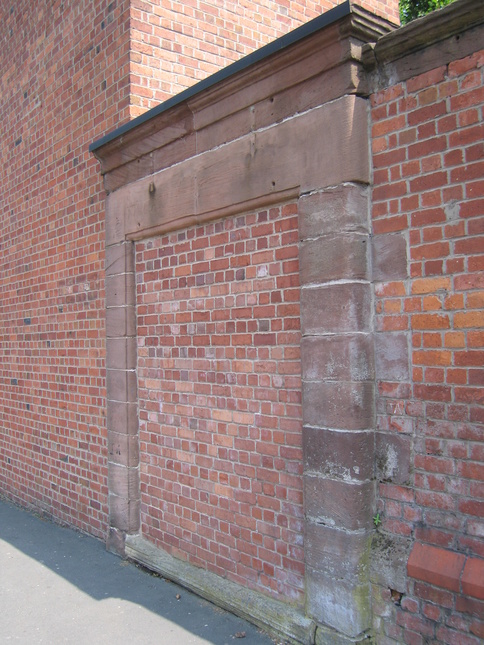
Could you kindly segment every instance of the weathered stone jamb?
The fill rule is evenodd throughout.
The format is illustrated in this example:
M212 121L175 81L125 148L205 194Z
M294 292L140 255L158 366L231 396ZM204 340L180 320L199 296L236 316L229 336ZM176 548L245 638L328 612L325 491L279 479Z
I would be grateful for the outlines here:
M372 332L371 261L369 227L369 190L366 184L345 183L301 197L299 202L300 236L303 410L304 495L305 507L305 549L307 596L307 613L327 626L318 630L320 642L344 642L344 637L354 643L365 638L371 626L369 570L374 502L374 373ZM367 127L363 118L358 126Z
M135 298L135 275L133 242L125 241L112 244L108 242L106 249L106 327L107 333L106 348L107 412L108 440L108 469L110 532L108 539L108 549L123 553L124 547L124 535L139 531L140 500L139 481L139 454L136 371L137 349ZM108 206L107 211L107 222L112 221L113 216Z

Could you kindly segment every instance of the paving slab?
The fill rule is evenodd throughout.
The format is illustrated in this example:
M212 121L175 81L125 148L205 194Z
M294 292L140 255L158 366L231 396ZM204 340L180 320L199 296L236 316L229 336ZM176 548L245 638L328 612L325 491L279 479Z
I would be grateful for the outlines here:
M102 541L54 523L0 499L0 644L31 645L47 644L104 645L117 644L156 645L274 645L275 641L256 627L165 579L107 552Z

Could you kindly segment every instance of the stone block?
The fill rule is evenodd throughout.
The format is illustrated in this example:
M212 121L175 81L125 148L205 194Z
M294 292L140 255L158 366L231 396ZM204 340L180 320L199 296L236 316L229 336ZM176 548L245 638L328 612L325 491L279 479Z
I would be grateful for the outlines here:
M409 483L412 464L412 440L410 436L393 433L376 433L375 438L375 453L376 475L379 481L390 482L395 484L404 485Z
M133 306L136 301L136 296L135 277L134 273L126 273L113 276L107 276L105 285L106 293L106 308L126 306Z
M101 167L104 174L131 161L135 161L145 155L149 155L155 150L168 146L171 142L188 137L193 130L193 114L185 102L173 108L168 112L162 112L141 124L135 129L123 134L121 139L107 144L106 151L101 157Z
M322 335L327 333L340 334L370 330L371 292L369 284L357 282L350 282L346 283L306 288L301 290L301 323L303 335Z
M365 182L369 179L366 101L355 96L347 96L286 120L276 126L250 134L229 144L200 155L197 179L198 197L198 209L200 213L212 211L235 204L242 204L267 194L299 186L302 193L329 185L335 185L351 180ZM329 155L328 150L337 150L338 154Z
M403 280L408 277L407 250L407 243L403 234L383 234L372 237L372 257L373 281L384 281Z
M394 381L408 381L410 377L409 358L409 340L406 333L396 332L394 333L379 333L375 334L375 367L377 380Z
M347 430L361 430L374 428L374 384L370 382L303 382L302 388L303 402L303 421L304 425L320 428L329 428Z
M326 333L342 334L360 331L370 331L371 302L371 289L369 283L349 282L320 286L309 287L301 289L301 322L303 335L322 335Z
M121 338L107 338L106 343L106 367L109 369L121 369L132 370L136 369L137 361L137 343L135 337L123 337Z
M198 170L199 158L195 157L142 179L117 190L109 195L110 201L110 210L119 218L123 217L123 236L120 240L119 234L113 232L107 241L110 245L122 241L127 237L136 238L154 234L161 227L173 228L173 221L192 216L196 211L196 177Z
M120 243L125 242L126 235L125 224L125 214L124 205L129 193L127 188L122 189L106 196L106 203L105 232L106 240L106 246L111 246Z
M183 161L197 154L197 147L198 145L197 134L192 133L169 144L153 151L153 172L155 173L161 170Z
M106 310L106 334L108 338L116 338L130 336L135 336L136 332L136 310L134 306L121 306L119 307L111 307Z
M114 191L123 186L153 173L153 160L152 155L145 155L118 167L112 170L107 174L104 175L104 188L108 193Z
M323 235L355 232L362 234L368 234L370 230L369 225L369 187L358 184L345 183L341 185L308 195L302 195L299 201L299 210L300 220L299 231L301 240L312 238Z
M336 580L342 579L352 582L356 578L360 580L367 580L369 575L372 535L373 531L359 532L349 532L310 522L306 522L304 542L305 548L305 563L311 568L331 576Z
M118 497L124 498L130 500L139 498L139 471L137 467L131 468L121 464L109 462L108 467L108 483L110 492Z
M322 477L304 474L304 494L306 514L311 521L331 527L355 531L363 529L368 530L373 526L374 482L348 482L329 479Z
M122 403L136 401L137 395L137 380L135 371L106 369L106 380L107 398L111 401L118 401Z
M137 401L133 399L133 402L121 402L107 399L107 422L108 432L115 432L119 434L127 434L137 436L138 432L138 414Z
M342 96L355 93L355 89L360 83L362 79L360 75L354 73L354 69L350 61L331 69L321 70L321 57L315 49L312 61L308 61L312 65L311 76L303 81L299 76L295 84L285 83L281 86L283 89L270 97L262 100L253 105L253 111L254 129L264 128L281 121L296 113L302 113ZM327 64L326 55L326 49L324 59Z
M128 500L124 497L120 497L110 492L109 499L109 505L110 527L126 533L138 533L140 526L140 504L139 499Z
M125 555L125 533L114 527L110 527L106 542L106 550L122 557L126 556Z
M314 380L359 381L372 380L374 376L374 352L372 336L365 334L359 334L349 335L308 336L303 338L301 342L301 353L302 375L304 380Z
M356 637L371 627L370 589L367 582L361 582L355 578L353 581L337 580L332 576L308 567L306 573L307 611L308 615L318 622L329 626L351 638Z
M401 593L405 593L407 589L407 574L406 567L408 559L412 546L412 538L400 536L384 534L380 532L373 532L372 551L370 565L370 577L372 582L386 589L393 589Z
M109 246L106 249L105 264L106 276L110 276L125 273L134 272L135 268L134 253L134 244L130 240Z
M208 124L197 132L197 149L198 153L204 152L213 148L227 143L248 133L252 130L253 115L249 107L245 109L235 112L213 123Z
M341 233L337 235L328 235L301 242L300 247L300 280L302 285L319 284L342 279L369 279L369 260L368 247L369 237L363 234L355 233Z
M373 431L360 432L356 431L335 431L324 428L305 427L303 433L303 462L305 471L329 477L333 479L352 480L360 481L372 479L374 472L374 440Z
M108 434L108 457L110 462L113 463L129 467L137 467L139 464L139 441L137 436L126 434L121 434L110 431Z

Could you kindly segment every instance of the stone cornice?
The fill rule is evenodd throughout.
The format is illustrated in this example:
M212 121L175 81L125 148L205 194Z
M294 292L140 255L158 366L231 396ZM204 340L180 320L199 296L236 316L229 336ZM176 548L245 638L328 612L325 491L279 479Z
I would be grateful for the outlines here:
M473 0L457 0L446 7L414 21L396 31L384 35L374 44L366 44L363 49L363 62L367 70L373 72L372 89L376 90L425 72L435 67L466 56L482 48L484 29L484 3Z
M304 38L284 39L280 48L276 42L268 55L256 57L253 63L241 66L236 73L226 73L216 82L207 81L174 99L143 115L143 119L123 127L117 136L109 135L90 147L101 163L101 171L105 176L105 186L109 192L189 156L203 152L209 128L212 144L214 129L225 130L220 143L227 143L227 137L245 135L253 126L247 116L248 110L263 112L264 102L277 102L279 111L272 109L273 117L268 112L264 117L268 126L299 110L307 109L347 94L367 95L368 89L361 61L362 49L365 44L374 41L395 26L358 6L340 5L337 19L321 23L322 27L313 29L308 22ZM295 105L310 85L320 94L312 105ZM164 156L163 166L157 165L157 160ZM202 130L207 135L197 136ZM228 127L229 118L234 126ZM247 123L241 127L244 118Z

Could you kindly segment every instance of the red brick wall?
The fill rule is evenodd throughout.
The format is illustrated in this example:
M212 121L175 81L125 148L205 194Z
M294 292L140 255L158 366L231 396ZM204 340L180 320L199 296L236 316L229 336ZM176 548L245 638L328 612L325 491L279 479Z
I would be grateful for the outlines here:
M387 620L379 619L387 636L399 642L421 643L426 636L447 643L477 643L484 633L484 624L475 617L484 613L484 605L477 592L468 597L463 571L477 571L484 561L484 456L483 433L484 411L484 176L483 75L484 51L396 85L372 97L372 137L374 172L373 207L373 230L377 247L388 252L389 261L375 287L375 301L378 393L377 408L377 438L394 448L394 465L388 453L380 470L379 507L382 533L413 538L418 543L438 547L427 556L431 570L433 557L441 574L451 562L457 566L448 579L437 574L422 574L414 564L409 571L413 576L399 609ZM412 555L411 563L420 558L420 545Z
M0 233L0 407L0 491L25 504L36 506L71 524L101 536L107 526L107 491L104 356L104 192L96 161L87 151L90 142L127 119L129 102L128 71L128 21L127 2L110 3L100 0L53 2L22 1L2 4L0 23L2 30L0 104L0 171L2 227Z
M243 2L220 0L209 0L205 2L161 2L157 0L132 0L130 25L132 42L131 65L132 101L131 116L136 116L224 67L314 18L345 0L290 0L283 2L271 0L247 0ZM399 23L398 0L362 0L357 3L397 24Z
M105 409L104 246L104 192L96 160L87 152L89 144L163 98L182 89L224 65L317 14L319 5L294 2L288 7L269 1L257 11L241 13L240 5L214 2L195 9L193 3L162 4L138 0L64 0L31 2L24 0L0 6L2 46L0 53L0 136L2 201L0 312L0 379L2 411L0 441L0 490L28 505L40 506L60 519L100 535L107 527L107 497Z
M298 218L295 204L232 218L138 243L136 251L138 326L142 527L143 534L168 552L251 588L302 603L304 596L304 572L302 542L302 446L298 248Z

